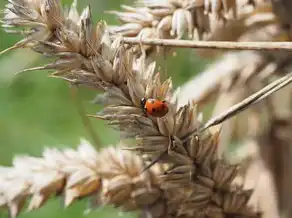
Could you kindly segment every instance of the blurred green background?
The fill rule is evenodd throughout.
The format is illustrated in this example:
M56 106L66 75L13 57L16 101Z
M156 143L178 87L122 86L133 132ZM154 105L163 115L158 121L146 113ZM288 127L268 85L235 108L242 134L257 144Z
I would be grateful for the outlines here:
M43 61L40 56L28 50L23 49L6 53L0 57L0 152L0 165L10 166L13 158L17 154L41 155L42 151L45 146L62 148L63 147L71 147L75 148L82 137L92 142L91 137L83 126L82 121L76 107L76 103L72 98L70 90L68 86L64 81L47 77L47 72L43 71L38 71L25 73L15 77L14 74L25 68L41 65ZM166 60L161 62L162 72L167 66L168 76L172 76L174 85L176 87L203 69L206 61L195 56L193 52L185 49L177 51L178 55L174 57L169 55ZM83 216L88 204L86 199L77 202L68 208L63 209L62 204L62 199L52 199L44 206L40 209L36 211L28 213L24 212L18 217L23 218L50 217L59 218L64 217L79 218ZM93 16L95 21L102 19L106 20L108 24L117 24L116 20L112 15L108 15L102 12L111 9L119 9L119 4L131 4L131 0L81 0L78 6L81 9L90 3L93 12ZM94 127L95 132L99 137L104 146L118 142L118 134L106 126L105 122L92 119L91 122ZM111 208L101 208L90 213L86 218L97 217L135 217L135 214L126 213L122 213L115 209ZM91 104L90 101L94 98L96 93L92 91L84 89L80 89L79 94L82 99L86 112L92 114L100 109L99 106ZM6 34L1 28L0 33L0 51L11 46L20 39L20 36ZM8 213L3 209L0 213L1 218L8 217ZM7 2L2 0L0 2L0 10L2 10ZM63 0L63 4L71 4L71 0Z

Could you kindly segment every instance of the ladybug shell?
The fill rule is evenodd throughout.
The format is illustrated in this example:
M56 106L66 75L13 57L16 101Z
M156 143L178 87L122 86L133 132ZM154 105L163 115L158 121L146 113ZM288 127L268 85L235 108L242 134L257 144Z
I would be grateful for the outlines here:
M146 113L151 115L152 116L157 117L161 117L165 116L168 112L168 106L166 102L167 101L163 101L156 99L142 99L142 101L141 101L144 106L143 108Z

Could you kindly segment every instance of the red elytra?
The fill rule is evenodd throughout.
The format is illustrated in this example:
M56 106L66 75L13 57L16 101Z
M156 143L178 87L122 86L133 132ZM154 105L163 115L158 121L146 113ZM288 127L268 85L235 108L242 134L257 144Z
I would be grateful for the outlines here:
M154 117L161 117L165 116L168 112L169 111L168 107L167 102L163 100L163 101L161 100L149 98L150 99L142 98L141 101L141 105L145 113L150 115Z

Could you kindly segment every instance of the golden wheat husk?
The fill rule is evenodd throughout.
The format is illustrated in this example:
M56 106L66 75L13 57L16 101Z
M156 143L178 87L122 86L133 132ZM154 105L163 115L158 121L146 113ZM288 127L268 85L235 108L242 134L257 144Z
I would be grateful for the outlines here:
M143 160L138 156L128 151L124 151L117 147L111 146L98 152L86 141L83 139L77 149L66 149L60 150L52 148L45 149L42 157L17 156L14 158L12 167L1 167L0 185L1 201L1 206L7 206L10 212L10 216L14 217L23 210L23 204L29 200L28 211L34 210L39 208L51 197L62 194L64 197L64 206L67 207L73 202L81 198L90 196L93 205L111 205L132 211L140 209L142 211L158 215L155 217L163 217L165 214L165 202L163 190L160 187L158 177L161 172L157 169L148 171L142 174L140 172L144 166Z
M117 147L111 146L98 152L87 141L82 140L76 150L67 148L62 150L51 148L45 148L42 157L18 156L14 158L12 167L1 167L1 174L0 179L1 207L8 206L11 217L17 216L23 209L25 202L29 201L28 211L40 208L50 197L64 195L64 206L68 206L75 201L84 197L89 197L93 206L113 205L127 211L139 211L143 214L145 213L153 217L179 217L208 216L223 217L227 214L244 217L257 217L246 205L252 193L251 191L243 191L239 186L235 186L230 190L229 185L236 176L236 168L221 161L205 163L205 166L183 165L175 167L165 172L163 166L156 166L142 173L145 163L141 157L129 151L121 150L120 145ZM208 173L207 164L213 164L212 172ZM194 176L194 183L190 184L189 176ZM200 177L196 171L203 171ZM193 156L200 154L193 151ZM193 174L188 173L191 167ZM182 188L181 184L188 186Z
M214 0L216 1L202 0L198 1L194 0L139 0L134 2L134 6L121 5L122 11L109 11L107 12L116 15L122 24L121 26L111 26L112 33L116 34L120 34L124 36L132 36L156 38L156 37L163 38L181 38L185 35L192 39L195 38L202 38L203 35L211 31L212 19L217 20L225 20L237 17L238 8L249 4L252 2L245 1L227 0L229 1Z
M262 0L251 1L241 0L215 0L213 1L207 0L140 0L134 2L133 6L123 5L121 7L122 11L108 11L108 13L115 14L121 25L115 26L110 26L110 32L114 35L120 35L130 37L136 37L140 39L156 38L167 39L178 39L187 38L195 40L212 40L215 38L219 40L224 38L224 41L234 41L248 29L259 27L262 24L275 22L275 15L272 13L271 4ZM142 47L147 51L149 56L153 56L153 51L170 50L159 46L157 50L152 46L146 45ZM231 27L237 31L232 34L228 34ZM140 48L136 46L135 49L138 53ZM211 52L207 52L209 57Z

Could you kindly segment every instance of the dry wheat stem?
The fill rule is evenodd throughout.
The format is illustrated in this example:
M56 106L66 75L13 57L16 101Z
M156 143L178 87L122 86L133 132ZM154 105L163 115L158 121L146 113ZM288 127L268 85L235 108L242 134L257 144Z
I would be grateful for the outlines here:
M275 92L283 88L292 82L292 73L289 73L289 74L282 77L276 80L270 84L266 86L257 92L238 103L229 108L229 109L214 117L209 120L204 124L202 126L199 130L199 131L203 131L215 125L217 125L245 110L249 108L251 106L260 102L268 97ZM194 132L188 134L183 141L186 141L189 137L195 133L199 132L198 131L194 131Z
M237 104L231 107L225 112L217 116L212 118L207 122L204 125L201 130L202 131L210 127L218 124L235 115L240 112L249 108L250 106L260 102L275 92L283 88L292 82L292 73L289 73L289 74L277 80L276 80L259 91L248 97Z
M121 39L123 43L130 44L140 44L156 46L172 47L183 48L194 48L215 49L238 50L246 50L267 51L292 51L292 42L236 42L214 41L200 41L184 40L162 39L142 39L131 37L125 37Z

